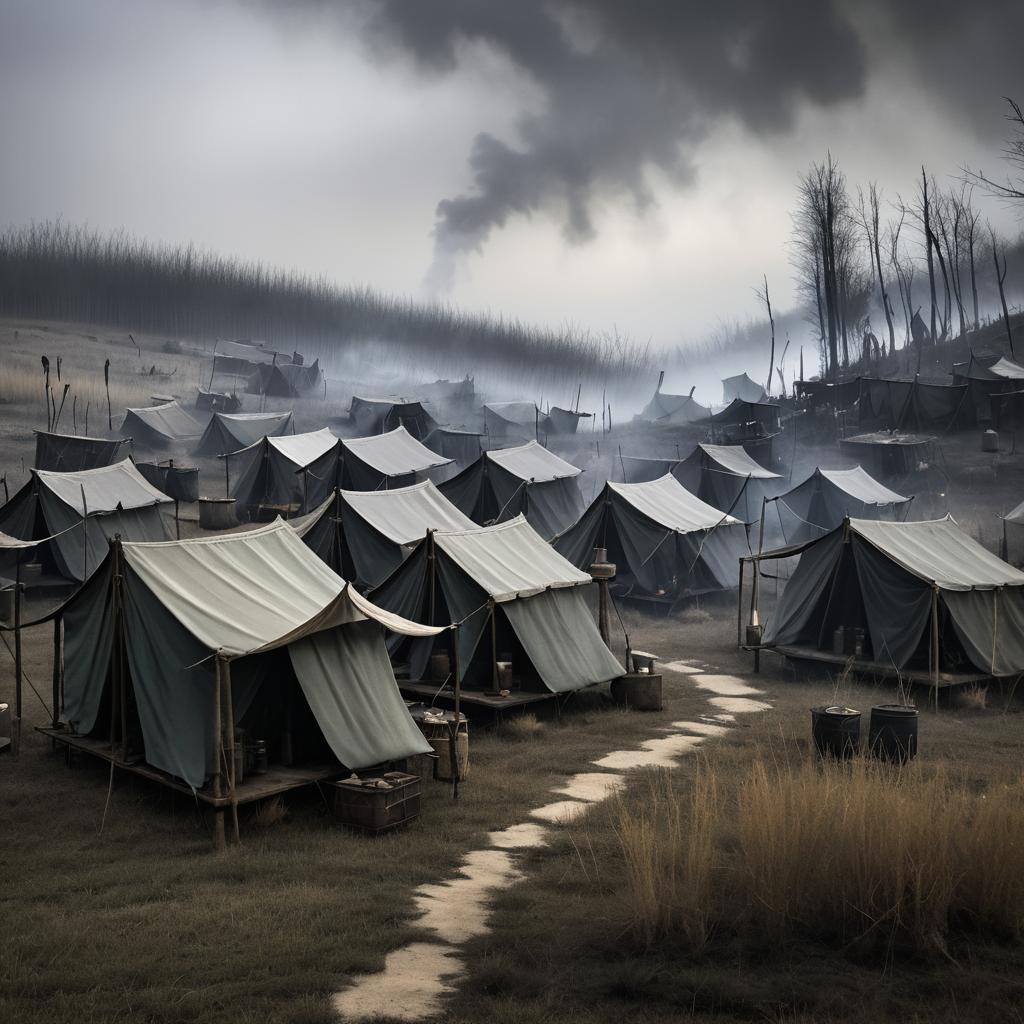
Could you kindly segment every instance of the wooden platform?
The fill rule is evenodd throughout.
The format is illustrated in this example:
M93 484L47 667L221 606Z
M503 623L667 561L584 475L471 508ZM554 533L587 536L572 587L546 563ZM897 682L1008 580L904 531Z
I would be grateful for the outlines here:
M460 705L474 706L494 711L501 711L519 708L556 699L560 695L550 692L512 691L507 698L491 694L485 691L462 688L460 692ZM403 695L420 700L426 699L438 704L449 706L454 704L454 691L450 688L439 690L438 684L426 682L414 682L399 680L398 685Z
M119 769L158 783L217 809L229 808L233 802L230 796L215 797L206 790L193 791L187 784L141 761L130 762L122 761L106 740L75 735L64 730L38 726L36 731L69 749L81 752L113 764ZM342 766L335 764L297 768L271 764L268 773L249 776L236 787L235 802L240 805L250 803L323 781L339 777L343 774Z
M746 648L745 649L779 654L792 660L814 662L849 670L857 675L888 679L900 678L907 683L940 689L988 681L992 678L984 673L961 673L939 672L937 680L931 671L909 669L898 670L890 663L882 663L834 653L811 647L786 645L776 647Z

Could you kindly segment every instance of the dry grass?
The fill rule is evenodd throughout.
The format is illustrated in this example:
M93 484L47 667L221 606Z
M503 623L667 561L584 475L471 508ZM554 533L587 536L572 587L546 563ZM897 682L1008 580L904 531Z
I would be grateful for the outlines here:
M501 732L504 738L520 741L536 739L544 733L546 727L544 723L538 720L535 715L529 713L510 717L501 724Z
M669 937L695 952L705 944L711 921L739 928L758 946L800 935L889 952L896 942L921 954L946 953L949 936L968 930L1019 938L1024 927L1024 782L1019 780L978 792L941 769L931 771L858 759L849 764L823 763L784 756L758 759L725 790L705 767L685 792L673 787L670 776L657 777L641 795L619 800L615 827L626 866L631 931L646 945Z
M981 711L987 709L988 686L977 683L959 689L956 695L956 703L958 707L967 710Z
M639 792L615 798L614 826L625 858L629 891L630 929L647 947L666 934L681 934L688 949L698 951L707 941L715 854L715 828L720 812L716 782L710 773L702 770L687 795L674 790L671 774L664 771L651 775Z

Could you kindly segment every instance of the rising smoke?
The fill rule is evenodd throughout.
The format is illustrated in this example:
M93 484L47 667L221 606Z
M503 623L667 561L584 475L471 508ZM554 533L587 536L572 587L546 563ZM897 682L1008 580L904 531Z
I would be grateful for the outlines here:
M477 133L468 158L472 188L438 203L429 284L437 293L451 290L459 255L478 250L512 217L542 213L559 219L565 239L578 244L595 236L594 208L602 198L627 198L641 211L654 202L649 176L654 169L683 185L693 179L700 143L714 126L730 120L756 134L791 129L802 104L828 107L863 96L871 74L895 70L912 76L936 102L976 118L978 102L996 105L1022 78L1014 48L1024 35L1024 4L1017 0L866 0L676 0L371 0L307 0L306 13L354 24L376 50L412 60L424 73L456 73L467 47L483 46L511 62L542 93L542 109L521 115L516 140L501 139L485 129Z

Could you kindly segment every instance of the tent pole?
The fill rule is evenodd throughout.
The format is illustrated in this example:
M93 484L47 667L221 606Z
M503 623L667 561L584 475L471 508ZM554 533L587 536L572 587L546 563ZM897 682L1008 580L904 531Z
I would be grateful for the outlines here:
M737 615L737 638L738 646L742 646L743 642L742 621L743 595L743 590L745 566L745 561L743 557L739 557L739 564L738 596Z
M933 583L932 594L932 655L935 710L938 711L939 703L939 644L938 597L939 593L938 586Z
M62 703L63 673L62 631L62 616L57 616L54 620L52 690L52 729L58 729L60 724L60 715Z
M1008 541L1006 523L1005 517L1002 521L1002 532L1001 555L1002 559L1008 562Z
M222 665L222 659L219 653L215 660L214 713L213 731L214 747L214 768L212 782L213 799L219 803L215 805L214 846L216 851L220 852L226 849L224 811L219 805L222 794L222 764L224 755L221 713Z
M225 454L223 457L224 458L225 476L225 498L230 497L230 488L229 465L229 456Z
M23 664L22 657L21 616L22 585L21 580L21 555L20 550L16 557L14 604L15 676L15 713L12 725L12 745L14 756L20 756L20 741L22 710Z
M236 752L235 748L236 738L234 719L231 669L229 661L224 660L222 671L222 682L224 689L223 697L225 708L225 727L228 740L228 774L230 790L233 832L235 844L240 842L240 835L238 811L236 767Z
M499 691L498 681L497 658L496 619L496 607L493 599L489 601L490 607L492 650L492 692L496 695Z
M453 799L457 801L460 778L460 767L458 759L458 747L457 738L461 723L460 703L461 689L461 668L459 652L459 624L455 623L453 627L454 633L454 668L455 672L454 689L454 714L455 720L451 743L452 747L451 752L453 791Z

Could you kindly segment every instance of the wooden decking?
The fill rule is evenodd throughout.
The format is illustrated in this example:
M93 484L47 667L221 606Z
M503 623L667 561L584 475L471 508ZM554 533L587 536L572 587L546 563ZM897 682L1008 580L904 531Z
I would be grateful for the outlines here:
M272 765L266 774L251 775L237 786L234 801L229 794L216 798L206 790L193 791L187 784L141 761L123 761L106 740L75 735L62 729L38 727L37 731L69 749L87 754L112 764L119 769L147 779L202 802L216 809L230 808L234 802L240 806L343 775L343 770L338 764L300 767Z
M898 670L890 663L882 663L826 651L806 646L781 645L776 647L746 648L780 655L792 660L825 664L863 676L879 679L901 679L906 683L940 689L989 681L991 677L983 673L962 673L940 672L937 678L930 671L909 669Z
M502 697L480 690L461 688L460 693L460 704L479 707L498 712L520 708L556 699L560 695L550 692L512 691L508 696ZM407 697L419 700L427 699L438 705L449 706L454 705L454 691L448 687L441 689L434 683L399 680L400 691Z

